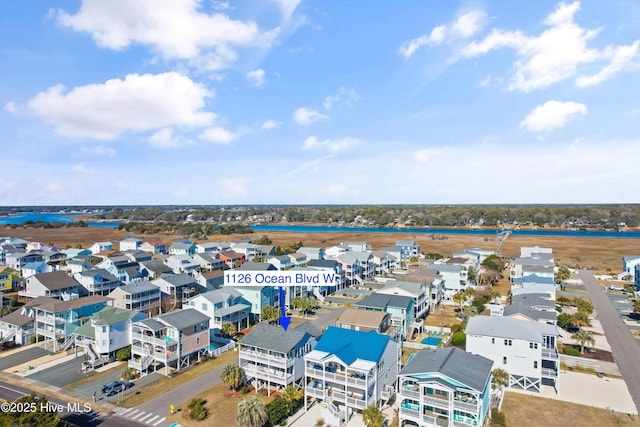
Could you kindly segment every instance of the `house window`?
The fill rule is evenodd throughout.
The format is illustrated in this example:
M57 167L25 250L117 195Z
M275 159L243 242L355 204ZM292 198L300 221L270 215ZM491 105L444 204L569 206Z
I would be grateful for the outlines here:
M538 348L538 344L536 343L529 343L530 350L531 349L536 349Z
M533 364L534 369L537 369L538 367L538 361L534 361Z
M102 333L106 333L107 332L107 328L106 326L102 326Z
M208 309L208 305L206 303L202 303L202 309L203 311L207 311Z
M503 364L506 365L507 363L507 357L505 357L507 356L503 357Z
M197 337L196 340L196 345L200 345L200 337Z
M493 344L495 344L495 338L491 338L492 345Z
M507 346L512 346L512 340L510 339L505 339L504 341L504 345Z

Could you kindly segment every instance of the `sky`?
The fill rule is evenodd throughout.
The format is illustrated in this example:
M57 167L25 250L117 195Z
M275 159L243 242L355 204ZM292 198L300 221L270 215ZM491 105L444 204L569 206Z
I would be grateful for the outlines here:
M466 204L525 203L640 203L640 2L632 0L532 1L443 1L427 0L350 2L339 0L265 0L259 1L163 0L74 0L76 1L0 2L0 205L221 204Z

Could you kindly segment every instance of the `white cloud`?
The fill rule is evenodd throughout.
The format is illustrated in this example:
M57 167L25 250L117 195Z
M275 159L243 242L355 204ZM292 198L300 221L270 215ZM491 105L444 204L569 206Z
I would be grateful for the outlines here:
M219 196L224 199L233 199L231 200L246 199L249 195L249 189L247 181L243 179L239 178L225 178L220 180L219 191Z
M483 10L474 9L460 15L452 23L440 25L433 28L429 34L425 34L410 40L403 43L399 49L400 54L407 58L411 57L417 50L424 46L432 46L439 45L448 40L461 39L465 39L471 37L483 28L486 20L486 14Z
M71 172L75 174L82 175L86 175L95 173L95 169L94 169L90 167L85 163L76 163L78 164L74 164L71 168Z
M102 157L113 157L116 155L116 151L114 148L101 145L90 147L82 147L81 152L88 154L97 156Z
M224 144L228 144L238 137L238 134L229 131L221 127L215 126L204 130L199 136L200 139L216 143Z
M51 87L45 91L38 94L28 102L29 109L53 125L57 133L72 138L85 138L101 140L112 140L126 132L143 132L173 126L180 126L190 128L207 126L212 123L216 116L212 113L204 111L205 99L213 95L205 87L176 72L170 72L161 74L131 74L126 76L124 80L116 79L109 80L103 84L94 84L76 87L69 91L60 85Z
M353 147L359 143L358 139L348 137L332 139L318 140L318 138L314 136L310 136L304 141L303 148L307 150L319 150L326 151L330 153L337 153L348 149Z
M248 72L247 77L255 86L259 87L263 87L265 83L265 72L263 69L259 68Z
M430 149L421 149L423 150L416 151L413 155L413 157L415 161L424 163L429 161L432 160L433 156L433 151Z
M577 115L587 115L587 105L570 101L566 102L552 100L538 106L522 121L521 125L529 130L536 132L549 132L555 129L563 127L570 119Z
M288 20L292 15L295 10L301 2L301 0L275 0L281 11L284 20Z
M13 115L17 113L18 112L18 108L14 101L10 101L8 102L6 102L4 106L4 110L8 113Z
M329 109L338 103L342 103L348 107L351 108L353 104L361 99L359 95L355 90L351 88L342 87L334 94L328 95L323 102L324 109Z
M463 57L473 57L485 54L492 50L503 48L512 48L519 58L513 64L514 73L509 83L509 89L527 92L537 89L547 87L576 75L580 67L591 63L608 62L600 72L591 76L583 76L575 81L579 87L597 84L626 67L638 53L638 41L629 46L610 46L603 50L594 49L587 46L588 42L599 33L601 29L584 29L574 22L574 16L580 8L580 3L575 0L572 4L559 3L554 11L543 21L547 29L537 36L528 36L519 30L509 31L494 28L482 41L474 41L461 50Z
M173 130L170 128L165 128L156 132L148 138L148 142L153 146L157 148L177 148L181 147L181 143L180 138L174 136Z
M583 87L596 85L601 83L616 73L622 70L628 66L634 58L638 56L640 45L640 41L635 41L632 45L626 46L607 47L601 56L611 59L609 63L597 73L592 75L579 77L576 81L576 85L579 87ZM635 64L636 69L639 64Z
M281 123L271 119L269 119L264 122L261 127L264 129L268 130L273 129L279 127Z
M215 10L226 10L230 9L230 5L229 1L213 1L212 4Z
M96 44L102 47L115 50L122 50L135 43L150 47L166 59L194 59L207 56L208 60L202 63L213 67L212 71L228 65L236 58L235 48L239 47L254 46L269 46L279 32L278 28L262 34L254 21L233 20L226 14L201 12L201 0L111 0L107 2L100 0L83 0L77 14L71 14L58 9L55 14L58 22L65 27L91 34Z
M315 110L309 109L305 107L300 107L293 112L293 118L296 123L300 125L308 125L314 122L318 121L327 120L328 116L321 113Z
M59 182L50 182L46 187L46 192L57 193L61 192L64 190L64 186Z

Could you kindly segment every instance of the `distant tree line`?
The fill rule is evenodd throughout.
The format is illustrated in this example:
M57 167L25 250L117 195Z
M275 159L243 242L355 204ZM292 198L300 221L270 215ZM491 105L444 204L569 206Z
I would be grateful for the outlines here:
M28 220L24 222L19 224L6 224L5 227L13 229L20 228L42 228L49 229L66 228L70 228L87 227L87 223L83 221L63 223L61 222L56 222L38 221Z
M161 222L128 222L119 225L116 229L125 231L134 234L161 234L178 235L200 240L204 239L208 236L213 235L248 234L253 232L250 226L239 224L234 224L218 225L210 223L175 223L163 221Z
M363 205L351 206L314 206L219 206L191 208L142 207L129 209L119 208L96 216L100 219L164 222L240 222L245 223L249 221L268 222L284 222L335 224L340 223L373 226L451 227L478 224L495 227L513 223L555 227L570 225L579 228L619 228L621 223L631 227L640 226L640 205L499 205L403 206L385 205L367 206Z

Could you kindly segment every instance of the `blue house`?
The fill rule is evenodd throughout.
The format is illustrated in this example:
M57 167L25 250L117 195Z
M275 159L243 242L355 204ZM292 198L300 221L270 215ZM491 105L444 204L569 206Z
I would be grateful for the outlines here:
M279 306L279 291L276 287L270 286L259 287L253 286L243 287L237 286L232 287L240 292L247 304L251 306L250 312L251 314L251 321L255 322L260 320L262 309L266 306Z
M409 426L483 426L488 416L490 405L492 360L452 347L432 350L425 350L415 353L398 375L398 401L400 405L399 417L400 427Z

